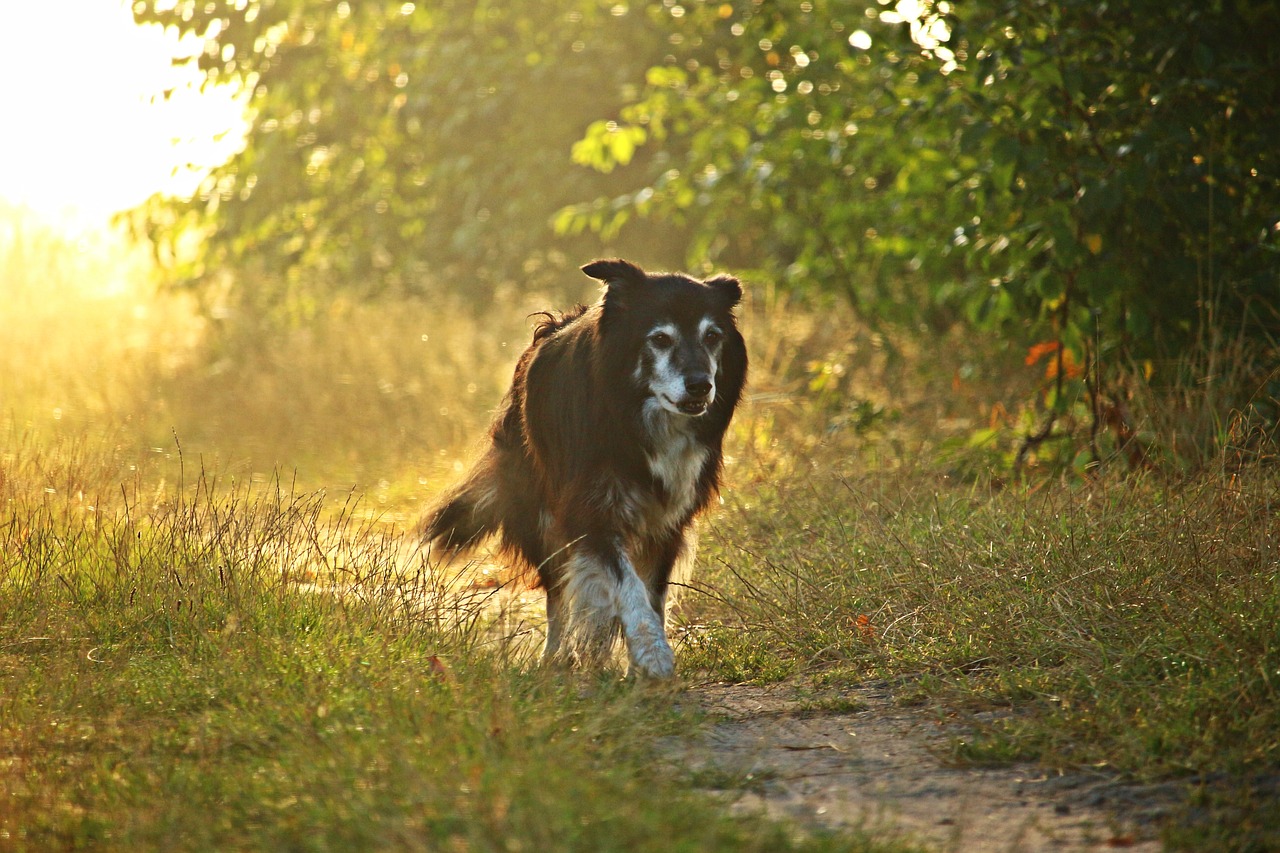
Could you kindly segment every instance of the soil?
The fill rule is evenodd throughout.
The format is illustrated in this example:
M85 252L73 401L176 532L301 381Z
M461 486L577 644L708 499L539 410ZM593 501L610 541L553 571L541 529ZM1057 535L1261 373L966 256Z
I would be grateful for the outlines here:
M663 746L664 758L727 801L732 812L759 812L812 829L863 829L878 838L897 837L943 851L1078 851L1107 849L1160 850L1155 826L1173 803L1177 792L1166 786L1136 786L1099 774L1056 774L1031 763L969 768L944 761L951 743L980 720L943 720L920 709L896 704L890 684L868 684L849 690L823 692L795 683L768 687L713 684L691 687L684 695L707 714L710 722L693 739L668 739Z

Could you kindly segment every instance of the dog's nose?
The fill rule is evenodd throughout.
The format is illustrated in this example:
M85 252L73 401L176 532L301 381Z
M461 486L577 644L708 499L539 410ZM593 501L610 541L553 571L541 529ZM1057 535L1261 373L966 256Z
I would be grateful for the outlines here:
M692 397L702 398L708 396L712 390L713 386L709 376L694 376L685 381L685 389L687 394Z

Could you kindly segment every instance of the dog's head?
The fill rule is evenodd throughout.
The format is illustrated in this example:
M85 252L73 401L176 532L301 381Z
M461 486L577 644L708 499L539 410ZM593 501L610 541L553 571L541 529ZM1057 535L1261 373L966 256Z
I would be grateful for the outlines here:
M597 260L581 268L584 273L605 283L602 326L604 336L622 360L637 388L665 410L678 416L699 417L718 403L730 413L736 403L746 371L746 352L732 312L743 294L738 279L723 274L702 282L681 274L649 274L626 260Z

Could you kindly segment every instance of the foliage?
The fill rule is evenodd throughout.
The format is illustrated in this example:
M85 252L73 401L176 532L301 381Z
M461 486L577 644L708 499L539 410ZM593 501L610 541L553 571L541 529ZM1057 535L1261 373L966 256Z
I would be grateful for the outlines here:
M838 290L878 315L884 280L926 271L936 284L916 283L910 296L957 308L980 327L1049 322L1081 356L1098 322L1118 330L1135 356L1151 356L1157 343L1183 344L1195 330L1199 310L1230 311L1230 328L1276 287L1276 215L1280 173L1271 139L1280 123L1276 38L1280 18L1269 4L1187 2L1110 5L1044 1L940 4L911 18L850 3L706 4L663 10L687 47L647 73L645 90L627 109L615 135L641 130L667 153L648 164L653 182L614 202L617 208L687 220L701 236L696 257L774 269L783 279ZM964 248L969 271L961 286L937 279L955 248ZM598 147L591 159L614 165L598 134L579 144ZM589 206L566 211L561 225L572 229ZM1243 30L1260 34L1246 46L1237 39Z
M1256 0L1182 0L1099 5L1078 0L707 2L629 5L591 0L522 4L501 0L448 0L438 3L224 0L207 3L140 0L134 17L204 37L199 63L211 81L237 83L247 94L251 125L244 151L213 172L192 202L154 199L136 220L208 302L236 302L246 316L312 316L336 294L469 292L484 297L505 281L543 284L588 253L634 250L652 262L744 268L788 291L843 298L871 327L921 329L933 336L959 327L1019 352L1046 377L1033 409L1015 419L1021 446L1003 455L1016 469L1038 461L1086 472L1113 458L1135 469L1152 463L1151 420L1176 410L1168 400L1188 387L1204 388L1196 407L1213 414L1175 428L1162 447L1178 463L1201 464L1237 411L1249 422L1243 431L1275 431L1280 279L1280 162L1273 143L1280 131L1280 10Z
M895 318L942 328L957 322L1026 347L1054 348L1043 401L1050 416L1038 439L1047 439L1057 417L1080 405L1096 431L1113 425L1117 443L1133 451L1129 398L1134 377L1169 385L1216 380L1213 361L1237 342L1275 354L1280 317L1272 306L1280 287L1280 164L1272 141L1280 131L1280 15L1271 3L1192 1L1105 5L1070 0L1018 2L901 3L891 10L841 2L693 4L662 9L683 47L647 74L646 87L624 111L618 134L637 128L663 152L649 161L628 194L566 208L557 223L570 232L607 209L606 232L632 213L683 223L695 236L690 263L723 263L757 268L789 286L842 294L870 321ZM1266 369L1208 400L1221 416L1266 384ZM581 145L597 144L590 158L612 165L602 139L588 135ZM1174 360L1195 345L1208 357L1202 366Z
M355 294L490 291L497 282L551 263L569 246L582 255L593 242L552 240L547 222L558 207L599 191L608 181L590 170L570 167L570 147L589 121L614 109L621 88L654 59L654 40L636 15L614 14L594 0L559 0L529 4L468 0L425 3L237 0L204 3L136 2L134 18L204 38L205 50L193 59L212 82L232 83L246 92L250 126L243 151L210 174L191 203L156 198L138 217L144 231L180 265L175 272L209 296L228 286L257 310L306 314L335 291ZM193 255L185 244L193 233L202 237Z
M916 318L914 296L901 290L902 270L949 251L932 206L916 208L914 198L941 198L954 174L939 153L941 124L919 123L911 106L931 97L932 62L908 41L898 40L889 27L864 15L865 3L697 4L656 8L677 47L665 64L649 69L641 96L623 110L617 134L639 127L660 151L633 180L640 185L627 194L567 208L557 221L561 229L582 228L587 218L609 210L602 228L612 230L633 213L680 223L695 235L689 262L754 268L790 289L838 292L871 320ZM872 39L864 27L901 48L873 55L861 47Z
M1280 197L1280 162L1270 141L1280 123L1280 93L1272 70L1280 59L1280 46L1266 36L1242 46L1239 32L1274 33L1280 20L1272 6L1247 3L1142 3L1100 7L1093 3L997 3L956 16L952 38L970 58L954 97L963 107L954 150L967 158L968 201L976 215L963 228L981 271L992 274L1009 293L1007 305L994 296L986 302L997 320L1052 319L1060 339L1079 356L1100 333L1138 359L1165 355L1193 341L1203 312L1209 328L1237 328L1246 313L1259 311L1277 286L1276 204Z
M976 214L959 237L971 242L970 266L992 281L984 296L967 304L994 329L1029 323L1057 347L1046 397L1050 418L1036 436L1049 437L1054 415L1069 411L1072 397L1083 398L1096 430L1110 428L1132 468L1149 462L1128 407L1134 374L1164 387L1201 382L1210 386L1202 403L1225 419L1232 408L1242 409L1267 379L1267 368L1242 377L1234 388L1222 379L1226 353L1247 361L1250 342L1274 355L1278 315L1271 306L1280 287L1280 220L1280 162L1270 141L1280 127L1280 93L1272 70L1280 60L1280 17L1272 6L1248 3L1143 3L1114 6L1043 2L1003 4L957 16L953 38L972 61L954 95L963 111L954 151L973 158L966 197ZM1260 34L1241 50L1240 31ZM1193 350L1203 357L1198 363L1180 358Z

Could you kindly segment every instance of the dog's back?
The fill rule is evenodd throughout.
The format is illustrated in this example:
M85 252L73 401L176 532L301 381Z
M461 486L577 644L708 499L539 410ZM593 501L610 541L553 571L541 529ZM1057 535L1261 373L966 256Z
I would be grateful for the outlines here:
M686 549L686 529L718 489L722 460L721 441L741 394L747 367L746 352L732 313L741 293L737 280L721 276L702 283L681 275L649 275L626 261L597 261L583 270L607 284L602 302L561 315L546 314L517 364L512 387L491 429L491 443L464 481L449 492L423 522L423 538L451 550L463 549L489 534L498 534L507 553L533 572L548 594L548 659L561 656L561 640L568 636L567 655L578 659L602 654L620 621L635 667L650 675L671 674L671 654L661 625L671 567Z

